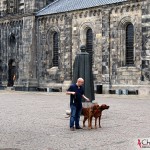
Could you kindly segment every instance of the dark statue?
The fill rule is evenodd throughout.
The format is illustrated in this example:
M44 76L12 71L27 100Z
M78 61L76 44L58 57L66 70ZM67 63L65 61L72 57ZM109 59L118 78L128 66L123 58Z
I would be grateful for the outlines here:
M86 48L83 44L80 48L81 52L78 53L75 59L73 67L73 83L76 83L77 79L81 77L82 78L84 79L84 88L85 94L91 101L95 100L94 89L93 77L92 70L92 64L90 64L90 57L88 53L86 52Z

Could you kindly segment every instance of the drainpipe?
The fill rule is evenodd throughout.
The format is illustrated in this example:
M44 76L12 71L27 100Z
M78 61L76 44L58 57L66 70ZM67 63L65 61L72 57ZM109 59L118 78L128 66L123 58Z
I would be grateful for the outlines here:
M110 39L111 38L110 29L110 12L109 10L109 48L108 46L109 51L109 63L108 61L109 69L109 93L110 95L111 86L112 88L111 81L111 73L110 68L111 70L110 63L110 58L111 54L110 53L111 53L110 46L111 42L110 44L111 40Z

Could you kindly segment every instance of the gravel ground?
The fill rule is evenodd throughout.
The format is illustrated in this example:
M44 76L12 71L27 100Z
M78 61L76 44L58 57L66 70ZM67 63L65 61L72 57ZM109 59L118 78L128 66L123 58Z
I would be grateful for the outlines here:
M96 99L95 101L101 104L106 104L110 106L109 110L104 110L103 113L101 123L102 128L100 128L89 130L86 128L80 130L70 131L69 126L69 118L64 118L66 117L65 113L66 109L69 109L69 96L64 93L25 92L5 91L0 91L0 150L135 150L138 148L137 144L138 138L150 138L150 97L144 97L125 95L103 95L99 94L95 95ZM80 123L82 127L83 116L81 116Z

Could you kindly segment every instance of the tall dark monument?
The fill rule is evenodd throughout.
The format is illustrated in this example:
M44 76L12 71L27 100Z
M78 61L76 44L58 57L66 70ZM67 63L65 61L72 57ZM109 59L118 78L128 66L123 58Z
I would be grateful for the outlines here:
M80 46L81 52L77 54L77 55L74 62L73 71L73 83L76 83L77 79L81 77L82 78L84 79L84 88L85 94L91 101L95 100L94 91L93 77L92 70L92 64L90 64L90 59L89 55L86 51L86 47L85 46L81 46L81 48Z

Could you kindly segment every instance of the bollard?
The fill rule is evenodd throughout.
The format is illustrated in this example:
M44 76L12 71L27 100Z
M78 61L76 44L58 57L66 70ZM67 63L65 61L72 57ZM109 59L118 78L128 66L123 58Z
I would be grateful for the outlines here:
M123 95L128 95L128 90L127 89L123 89L122 92Z
M121 95L122 92L121 89L117 89L116 92L117 95Z
M47 88L47 92L52 92L52 89L51 88Z

